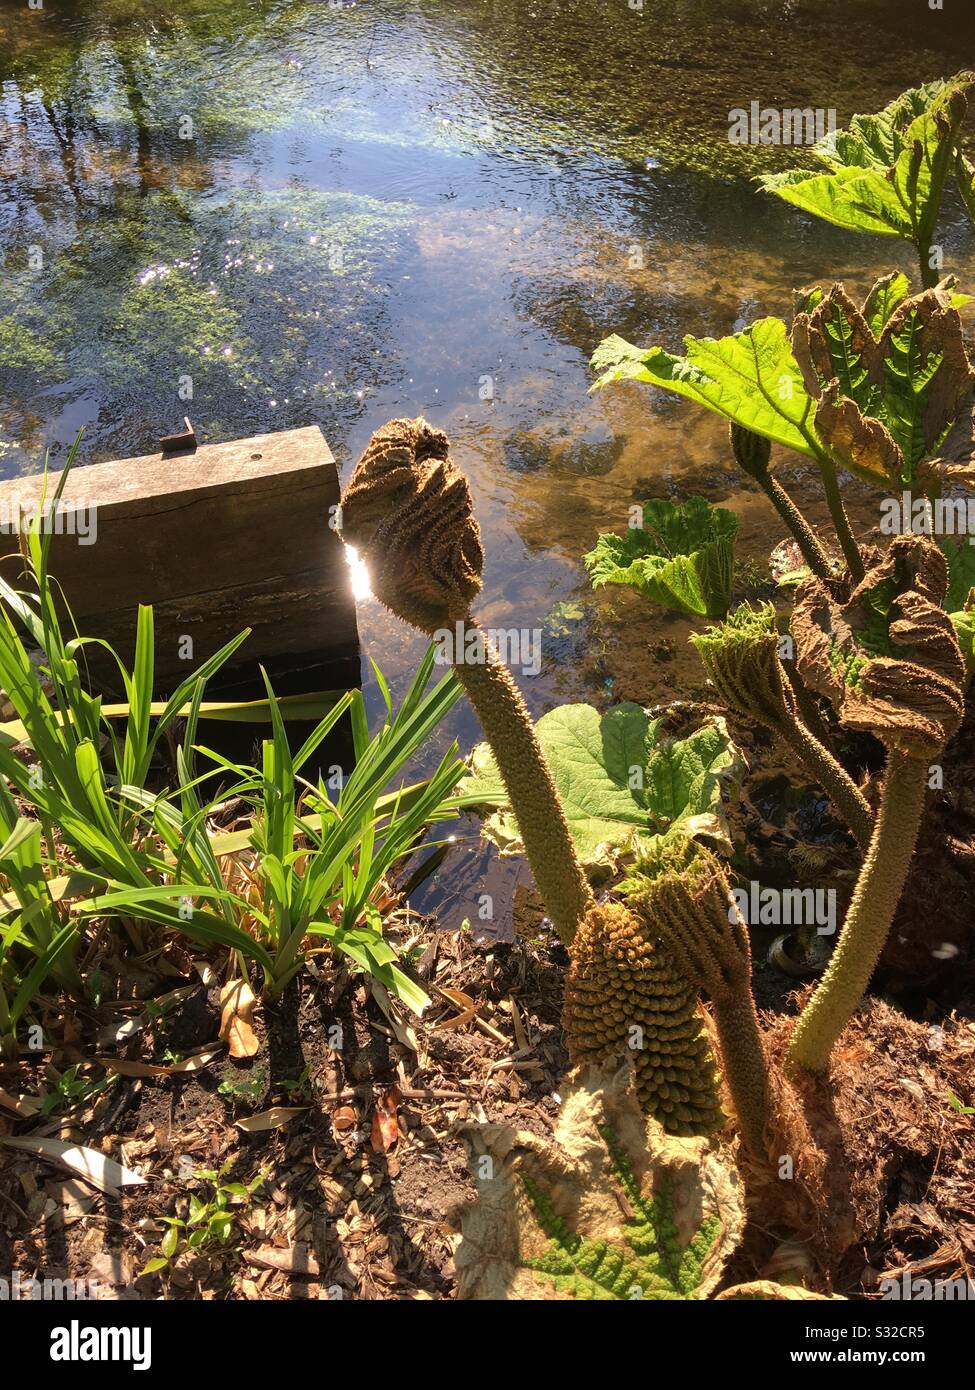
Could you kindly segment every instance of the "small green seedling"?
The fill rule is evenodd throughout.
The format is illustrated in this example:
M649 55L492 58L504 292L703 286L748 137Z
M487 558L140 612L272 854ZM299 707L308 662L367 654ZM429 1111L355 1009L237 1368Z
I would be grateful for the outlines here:
M248 1183L221 1181L231 1165L229 1161L218 1170L198 1170L193 1176L212 1187L212 1195L206 1198L190 1193L187 1217L162 1217L168 1228L161 1242L161 1255L150 1259L143 1267L143 1273L170 1273L182 1255L189 1253L205 1253L228 1247L236 1219L249 1204L253 1195L266 1179L268 1170L264 1168Z
M75 1064L59 1074L51 1067L47 1076L52 1088L41 1098L40 1113L45 1116L70 1112L79 1106L90 1102L107 1090L116 1080L116 1076L108 1076L100 1080L96 1080L82 1073L82 1064Z
M971 1115L975 1115L975 1106L965 1106L956 1095L949 1090L948 1093L948 1104L959 1114L967 1116Z

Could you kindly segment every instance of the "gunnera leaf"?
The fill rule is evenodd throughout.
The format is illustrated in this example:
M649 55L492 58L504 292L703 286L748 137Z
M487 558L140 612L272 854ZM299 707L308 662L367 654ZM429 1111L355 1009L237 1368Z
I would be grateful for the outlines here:
M964 194L965 175L957 146L958 132L967 110L967 94L972 84L972 74L962 73L946 81L938 80L905 92L878 114L853 116L848 128L828 135L814 147L813 153L827 171L797 170L761 177L760 186L802 210L844 228L930 244L946 179L954 171Z
M634 847L642 838L665 833L706 836L723 843L728 837L721 792L735 793L745 766L722 718L713 716L684 739L661 737L661 720L651 720L640 706L626 701L602 715L588 704L562 706L541 717L534 728L553 776L577 852L584 867L608 866L619 853ZM474 749L471 772L459 789L496 812L482 824L482 833L507 854L523 854L523 843L492 754L485 743Z
M630 527L624 535L600 534L595 549L583 557L594 588L610 583L627 585L665 607L697 616L723 616L730 604L735 542L739 521L731 510L711 506L704 498L696 496L679 505L664 499L652 499L643 505L643 528Z
M632 1088L632 1068L586 1066L570 1074L564 1086L565 1099L551 1142L504 1126L472 1126L464 1132L479 1199L459 1212L463 1237L455 1255L459 1297L466 1300L550 1299L651 1300L705 1299L713 1294L743 1231L743 1207L739 1180L728 1150L710 1139L667 1136L655 1120L642 1116Z
M889 747L918 758L935 756L960 724L963 711L964 664L953 624L943 605L948 586L948 565L944 554L929 537L907 535L894 537L886 552L868 551L866 577L852 591L848 582L807 579L798 591L792 620L799 670L806 684L831 700L844 727L873 733Z
M600 374L592 391L615 381L632 380L658 386L682 395L757 434L811 457L817 456L807 423L811 416L812 402L791 347L784 322L771 316L757 321L738 333L719 339L684 337L685 357L675 356L658 346L640 350L616 334L604 340L594 352L590 365Z
M809 393L818 400L814 417L816 433L835 461L875 485L935 489L949 481L970 482L972 446L970 425L975 401L975 375L969 360L950 278L915 296L902 296L895 276L876 284L859 310L839 283L795 314L792 331L793 350ZM940 461L924 463L936 451L943 455Z
M943 539L941 547L948 561L949 580L944 605L952 622L965 664L966 675L970 678L975 670L975 547L963 541L959 543Z

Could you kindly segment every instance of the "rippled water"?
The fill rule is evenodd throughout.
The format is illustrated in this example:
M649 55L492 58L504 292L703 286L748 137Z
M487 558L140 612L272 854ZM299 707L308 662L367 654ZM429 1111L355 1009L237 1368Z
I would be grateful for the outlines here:
M455 455L470 475L486 543L485 622L546 632L542 673L522 684L536 713L560 699L665 698L696 675L684 655L688 625L617 591L591 596L579 561L599 530L623 526L629 504L650 494L702 492L741 511L743 554L761 560L780 535L768 506L730 473L723 428L694 407L631 387L588 398L590 351L608 331L677 348L682 332L719 334L761 313L788 313L793 285L838 277L863 290L877 272L911 265L908 249L816 225L753 191L748 176L781 162L783 151L729 145L728 109L749 103L836 108L839 121L975 59L975 12L950 1L940 13L915 0L642 0L381 0L341 4L183 0L164 14L149 0L58 0L37 12L11 0L0 7L0 258L0 472L34 471L48 443L61 452L82 424L86 462L147 452L181 419L180 378L193 377L193 421L210 441L319 422L346 474L373 429L393 415L425 413L452 436ZM365 646L400 689L422 644L367 602L360 616ZM972 282L973 240L960 211L948 205L943 233L947 264ZM800 464L785 475L818 515L815 483ZM475 729L460 709L451 728L469 746Z

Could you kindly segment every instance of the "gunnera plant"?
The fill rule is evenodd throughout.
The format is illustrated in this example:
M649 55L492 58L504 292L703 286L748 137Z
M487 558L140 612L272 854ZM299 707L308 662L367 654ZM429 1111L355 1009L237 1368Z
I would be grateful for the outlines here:
M463 1236L455 1255L460 1300L619 1300L631 1302L747 1298L823 1298L799 1282L812 1272L811 1264L780 1248L776 1280L768 1277L743 1285L721 1288L745 1228L744 1193L731 1151L718 1140L667 1136L657 1121L640 1113L628 1065L577 1068L560 1086L564 1099L551 1139L496 1125L471 1126L463 1132L478 1190L477 1199L456 1211Z
M524 702L511 676L469 610L482 585L483 551L467 479L450 458L448 436L420 418L391 421L372 436L352 475L341 503L342 536L366 561L374 594L398 617L444 644L496 758L522 833L536 883L558 933L568 944L594 899L575 853L563 810Z
M720 1117L714 1073L693 990L656 954L625 907L597 905L576 853L559 797L527 710L511 676L486 639L469 607L481 588L483 552L466 476L451 461L447 436L421 418L394 420L375 433L358 463L342 498L342 535L368 566L374 594L396 615L442 643L478 717L505 784L536 884L556 929L571 951L566 1014L570 1045L577 1055L624 1055L633 1030L660 1043L641 1072L641 1098L647 1110L686 1133L706 1133Z
M965 667L953 623L942 607L948 587L947 560L935 542L924 536L898 536L885 553L873 553L864 580L850 592L849 584L808 579L799 589L792 623L800 671L807 684L832 700L842 726L872 733L887 747L887 762L879 809L868 850L830 965L795 1027L788 1054L788 1065L823 1072L834 1044L866 990L890 930L915 849L931 765L960 724L964 710Z
M791 748L807 771L821 784L864 849L870 844L873 818L870 807L849 774L804 722L795 694L779 656L779 634L775 609L770 603L753 607L742 604L726 621L690 638L719 697L729 709L774 731Z
M729 428L731 445L736 462L742 471L759 483L781 518L792 532L802 556L812 573L822 578L828 578L832 571L829 559L815 534L798 507L771 471L771 441L733 421Z
M676 963L683 978L710 997L718 1033L723 1069L744 1141L757 1157L765 1157L765 1134L769 1116L768 1066L751 988L751 950L747 928L734 901L722 864L708 848L694 841L681 839L670 843L665 839L655 853L641 858L620 888L639 919L663 944Z

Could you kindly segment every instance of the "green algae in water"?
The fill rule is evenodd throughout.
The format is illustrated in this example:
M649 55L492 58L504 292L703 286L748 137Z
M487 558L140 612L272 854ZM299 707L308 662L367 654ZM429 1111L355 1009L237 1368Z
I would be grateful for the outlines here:
M136 398L148 418L166 422L175 412L180 386L191 378L193 398L208 414L225 410L231 401L246 414L245 394L264 402L349 395L372 384L368 373L352 383L343 349L371 340L378 353L388 330L384 317L387 280L412 209L350 194L294 189L212 196L126 195L117 198L114 219L83 222L78 240L60 247L46 272L14 274L15 303L0 324L4 376L13 383L26 373L56 381L89 375L120 398Z

